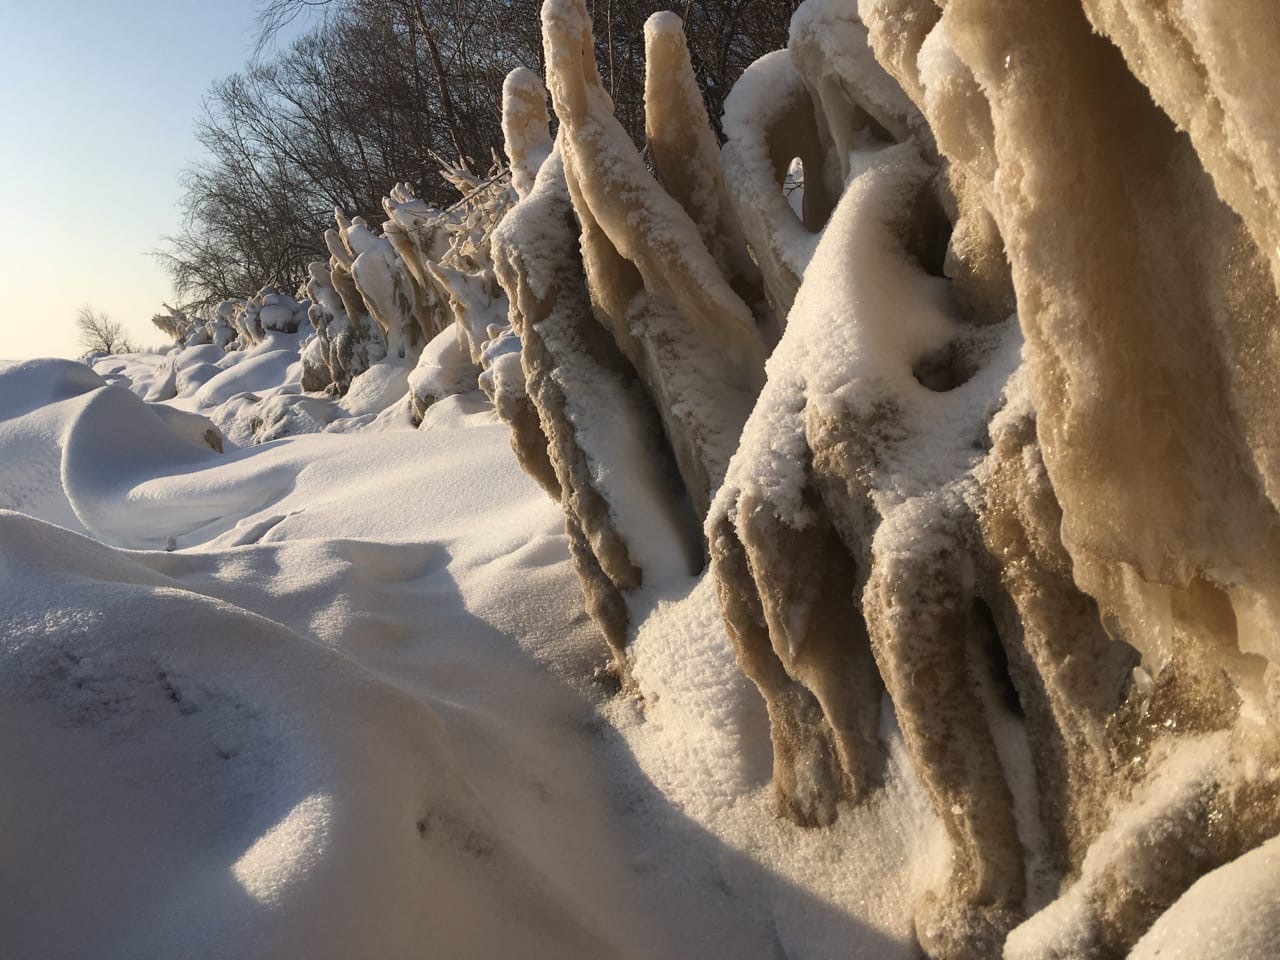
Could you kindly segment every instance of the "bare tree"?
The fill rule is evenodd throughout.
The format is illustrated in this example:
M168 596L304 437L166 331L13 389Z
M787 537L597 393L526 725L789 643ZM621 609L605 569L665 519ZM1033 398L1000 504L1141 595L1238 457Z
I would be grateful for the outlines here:
M105 312L96 311L86 303L78 309L75 323L80 344L89 354L100 353L112 354L132 352L134 348L127 338L120 322L110 319Z
M264 284L291 290L306 278L307 263L324 250L323 237L335 207L377 225L384 217L381 200L393 184L407 180L427 202L443 206L455 199L452 188L439 177L437 157L453 156L470 169L486 169L493 149L501 147L502 83L513 66L544 67L538 12L543 0L260 0L258 58L210 89L195 131L206 157L185 172L182 225L156 253L171 275L183 308L205 310L225 299L250 295ZM618 117L638 145L644 140L644 21L652 12L674 5L683 10L693 66L717 131L724 98L742 70L760 55L785 45L790 16L798 0L702 0L672 5L671 0L592 0L597 52ZM281 51L268 53L269 41L298 16L314 19L313 26Z
M381 200L396 182L411 181L424 199L442 206L454 200L453 189L439 177L436 157L454 154L487 168L491 149L500 144L501 80L516 62L504 54L486 67L476 85L489 99L474 93L453 95L470 80L457 74L456 32L426 44L421 19L413 9L388 2L334 6L320 24L268 61L258 61L211 88L195 132L207 155L184 173L183 224L156 254L171 274L183 307L207 309L223 299L248 295L265 284L291 290L306 278L306 266L323 248L323 233L331 225L334 208L377 224L385 217Z

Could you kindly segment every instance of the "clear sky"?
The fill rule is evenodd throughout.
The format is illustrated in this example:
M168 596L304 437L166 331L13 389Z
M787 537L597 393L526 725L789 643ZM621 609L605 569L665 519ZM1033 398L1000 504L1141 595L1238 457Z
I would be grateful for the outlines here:
M149 254L179 225L180 170L200 155L191 131L209 84L242 68L252 49L256 0L0 0L0 287L0 358L79 355L73 324L76 308L86 303L122 322L135 343L156 346L164 341L148 320L173 293L166 274Z

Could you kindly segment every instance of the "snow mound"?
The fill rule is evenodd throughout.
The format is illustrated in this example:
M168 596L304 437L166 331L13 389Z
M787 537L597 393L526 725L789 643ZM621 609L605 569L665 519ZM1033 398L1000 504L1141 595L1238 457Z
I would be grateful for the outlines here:
M429 949L479 960L521 945L522 957L734 956L772 960L781 950L812 957L910 957L908 902L922 853L907 842L930 823L917 788L901 788L916 801L877 810L866 823L901 839L829 889L821 879L826 841L772 819L762 790L763 758L736 755L763 718L728 655L705 578L684 604L649 595L672 614L652 619L643 674L664 694L648 724L630 699L609 700L589 680L604 648L582 609L559 509L517 467L505 427L479 393L438 400L422 425L351 421L349 433L306 433L220 453L206 445L187 398L152 404L74 363L43 361L0 368L0 492L23 512L0 509L0 736L8 763L0 815L23 828L0 833L0 922L7 956L414 957ZM155 370L164 358L139 354L114 361L121 370ZM858 917L840 905L850 895L875 903ZM695 585L683 578L665 588L673 599ZM235 400L205 410L222 419Z

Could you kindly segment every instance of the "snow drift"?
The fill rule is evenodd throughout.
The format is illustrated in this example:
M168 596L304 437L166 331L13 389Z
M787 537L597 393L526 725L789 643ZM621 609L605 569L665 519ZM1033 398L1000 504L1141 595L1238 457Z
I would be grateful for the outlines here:
M238 393L191 413L203 385L166 403L145 403L135 394L208 348L100 359L97 372L66 360L0 364L0 622L0 730L8 762L0 804L0 939L5 957L420 956L425 949L483 959L511 949L533 957L776 956L779 949L819 957L912 955L905 901L916 884L931 819L901 768L884 800L848 826L886 837L877 849L845 858L834 882L815 882L831 852L769 816L759 705L737 671L710 592L701 588L647 620L649 656L635 667L651 692L647 709L591 681L604 646L581 610L559 509L517 467L505 427L477 388L437 401L415 429L400 397L387 416L349 415L330 398L298 393L298 338L289 367L253 363L285 342L239 351L218 375L256 391L253 404ZM326 426L258 443L248 424L275 399L302 397L329 409ZM850 897L870 904L856 916L840 905Z

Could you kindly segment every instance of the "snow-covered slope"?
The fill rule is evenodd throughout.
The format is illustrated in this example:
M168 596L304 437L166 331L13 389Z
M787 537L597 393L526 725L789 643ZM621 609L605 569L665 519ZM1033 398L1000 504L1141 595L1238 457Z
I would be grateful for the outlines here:
M249 446L238 445L250 379L260 403L292 395L286 364L239 362L166 405L137 398L170 370L177 355L140 355L99 361L98 371L60 360L0 365L0 736L6 763L0 798L0 955L13 958L126 957L643 957L912 956L907 903L928 881L937 838L926 805L896 764L883 798L821 835L773 818L762 705L735 667L709 580L686 580L656 598L635 646L635 673L647 699L611 698L589 679L606 651L583 612L558 508L517 466L506 429L479 392L439 401L420 430L386 417ZM194 399L221 375L228 397L214 406Z

